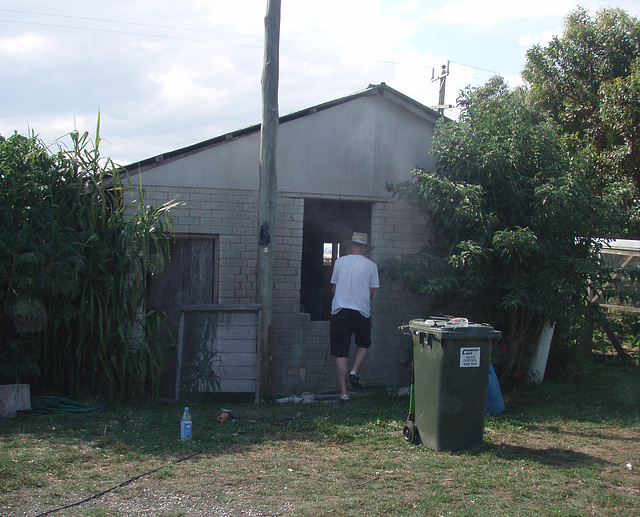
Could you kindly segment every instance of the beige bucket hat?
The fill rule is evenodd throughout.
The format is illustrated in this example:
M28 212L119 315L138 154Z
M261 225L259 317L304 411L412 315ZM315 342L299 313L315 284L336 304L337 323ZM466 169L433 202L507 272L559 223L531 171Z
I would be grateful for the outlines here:
M373 250L375 248L372 246L370 246L368 239L368 235L365 233L357 232L353 232L351 240L348 242L352 243L356 243L361 244L367 246L369 250Z

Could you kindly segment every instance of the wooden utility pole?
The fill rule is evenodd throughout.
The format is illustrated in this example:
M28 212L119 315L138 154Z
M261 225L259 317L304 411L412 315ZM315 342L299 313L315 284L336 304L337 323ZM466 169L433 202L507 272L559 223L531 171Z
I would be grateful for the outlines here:
M273 395L271 386L272 380L272 344L271 340L273 279L273 243L274 219L277 197L276 153L279 118L278 105L280 11L281 13L281 0L267 0L267 12L265 18L265 45L262 81L262 101L263 105L262 116L259 173L260 180L258 220L257 301L262 307L262 319L260 327L258 358L258 393L263 396Z

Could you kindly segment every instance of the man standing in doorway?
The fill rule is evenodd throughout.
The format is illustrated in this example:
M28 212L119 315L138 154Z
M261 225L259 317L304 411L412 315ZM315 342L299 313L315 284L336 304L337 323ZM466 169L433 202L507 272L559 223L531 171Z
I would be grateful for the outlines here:
M365 256L369 246L367 233L354 232L350 242L351 254L338 258L335 263L331 279L333 297L331 311L330 336L330 354L336 358L336 366L340 387L340 402L348 402L347 380L355 387L361 387L358 370L371 344L371 302L375 289L379 287L378 266ZM353 367L347 376L347 364L352 334L354 335L356 348Z

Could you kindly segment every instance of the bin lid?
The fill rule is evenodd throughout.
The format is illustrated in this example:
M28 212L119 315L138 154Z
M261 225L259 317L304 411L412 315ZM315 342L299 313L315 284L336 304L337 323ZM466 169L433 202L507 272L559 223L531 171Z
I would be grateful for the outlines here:
M440 318L416 319L410 321L410 328L413 333L418 334L423 333L435 335L440 338L455 339L468 339L472 338L495 339L501 339L502 333L496 330L490 325L485 323L481 324L470 322L465 318L448 318Z

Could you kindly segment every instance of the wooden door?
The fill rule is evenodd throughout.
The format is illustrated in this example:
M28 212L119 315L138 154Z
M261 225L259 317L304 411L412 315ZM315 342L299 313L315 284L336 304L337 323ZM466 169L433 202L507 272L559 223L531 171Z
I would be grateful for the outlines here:
M176 238L171 247L171 259L164 271L153 275L152 282L151 309L165 312L167 316L166 327L162 333L161 339L177 344L180 315L182 308L193 305L210 304L215 303L215 239L199 237ZM172 396L175 382L176 358L176 348L172 348L171 353L165 354L165 363L162 394L166 396Z

